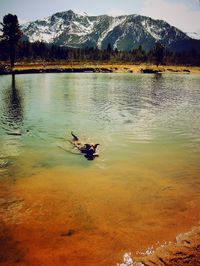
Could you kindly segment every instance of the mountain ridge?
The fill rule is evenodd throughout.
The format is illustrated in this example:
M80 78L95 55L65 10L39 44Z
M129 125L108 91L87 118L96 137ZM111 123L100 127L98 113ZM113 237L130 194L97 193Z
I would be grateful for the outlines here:
M157 20L144 16L136 14L116 16L103 15L95 16L90 16L85 13L81 14L77 14L72 10L62 12L58 12L41 20L37 20L33 22L29 22L22 25L22 29L26 38L28 38L30 42L41 41L51 44L76 48L93 47L97 47L100 49L106 49L109 43L110 43L113 49L123 50L127 51L132 49L137 48L141 45L147 51L153 48L156 42L159 41L169 50L184 50L184 42L187 42L187 49L193 48L193 46L199 46L200 41L194 40L185 34L185 33L163 20Z

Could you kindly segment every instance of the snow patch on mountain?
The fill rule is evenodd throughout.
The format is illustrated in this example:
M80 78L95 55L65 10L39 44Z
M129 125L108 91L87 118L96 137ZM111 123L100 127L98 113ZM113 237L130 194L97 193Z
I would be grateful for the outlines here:
M73 21L71 25L70 29L68 33L71 34L75 34L79 36L81 36L89 34L93 31L94 26L94 22L91 21L87 19L87 23L85 24L81 24L81 23L77 21Z
M170 26L167 22L160 20L155 20L148 17L137 15L126 15L114 17L105 15L99 16L88 16L86 13L69 10L64 12L59 12L43 19L44 20L37 20L34 22L29 22L22 25L22 30L27 38L28 37L30 42L43 41L47 43L73 47L97 47L101 49L106 49L106 45L111 42L114 49L128 50L136 48L140 45L144 46L147 49L151 49L156 41L159 41L167 47L177 41L190 40L190 38L186 34L174 27ZM193 34L193 37L198 35Z
M80 16L88 16L88 14L87 13L77 9L73 10L74 13Z
M120 36L119 36L117 40L115 42L113 46L113 49L117 49L118 48L118 44L122 39L123 41L123 39L125 36L126 35L125 32Z
M194 32L187 32L186 34L190 37L194 39L200 40L200 33Z
M161 38L161 31L164 29L156 27L156 25L154 25L147 20L143 20L141 23L147 33L148 33L157 41L161 40L162 36Z
M113 17L113 18L109 26L100 36L97 42L97 47L100 48L101 48L102 44L102 42L111 31L113 31L114 28L121 24L126 20L126 15L125 17L123 16L121 17Z

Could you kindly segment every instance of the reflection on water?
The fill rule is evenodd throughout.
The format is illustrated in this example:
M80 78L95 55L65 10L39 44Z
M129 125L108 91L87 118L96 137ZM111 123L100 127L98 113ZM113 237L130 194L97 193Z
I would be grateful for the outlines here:
M0 140L1 149L0 156L0 168L4 169L6 167L10 164L10 157L15 156L19 154L21 144L19 138L21 135L21 129L23 125L23 100L17 85L15 81L15 75L13 75L8 77L8 83L7 87L1 87L1 95L3 98L0 108L1 112L0 119L1 123L0 134L1 135Z
M14 121L17 125L22 125L23 117L23 113L22 100L17 87L16 86L15 79L15 75L12 75L12 84L11 89L12 87L9 97L10 102L8 106L8 112L7 112L10 116L10 120Z
M16 129L20 129L23 124L23 105L22 98L18 89L16 85L15 79L15 75L13 73L12 78L12 82L8 89L6 90L6 94L4 95L5 99L1 117L1 120L2 122L8 130Z
M176 234L188 229L199 220L199 197L198 188L199 184L200 126L200 77L191 75L95 74L35 74L33 75L18 75L13 79L9 76L0 76L0 140L1 186L7 187L0 192L1 219L12 228L12 235L22 245L22 249L31 251L27 258L36 265L65 265L82 263L86 265L113 265L122 258L123 254L130 251L132 255L153 245L174 239ZM69 142L71 130L85 142L100 143L100 156L92 162L79 155ZM44 250L50 252L53 248L55 253L47 256ZM4 203L9 198L9 205ZM30 237L32 241L26 241Z

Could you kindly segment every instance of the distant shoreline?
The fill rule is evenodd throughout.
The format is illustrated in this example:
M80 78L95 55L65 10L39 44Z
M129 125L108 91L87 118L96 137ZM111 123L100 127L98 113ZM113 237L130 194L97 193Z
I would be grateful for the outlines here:
M13 73L16 74L21 74L44 73L89 73L87 72L96 73L158 73L187 74L200 74L200 67L186 66L170 66L162 65L157 67L156 65L140 64L136 65L125 63L121 64L117 63L101 63L97 64L92 62L90 63L70 62L70 63L50 62L44 63L38 62L34 63L17 63L12 72L8 65L0 64L0 75L4 75Z

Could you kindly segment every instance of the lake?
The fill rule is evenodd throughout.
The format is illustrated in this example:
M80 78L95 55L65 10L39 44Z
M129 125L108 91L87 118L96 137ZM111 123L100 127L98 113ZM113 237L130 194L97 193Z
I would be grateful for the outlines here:
M151 253L156 247L175 240L177 234L189 230L199 222L200 206L199 182L200 164L200 75L172 74L155 75L139 74L102 74L86 73L62 74L32 74L12 76L0 76L0 240L1 247L0 256L0 264L6 266L16 264L21 266L30 265L60 265L114 265L121 261L124 253L131 252L133 256ZM71 145L71 130L85 142L99 143L99 156L92 161L87 160Z

